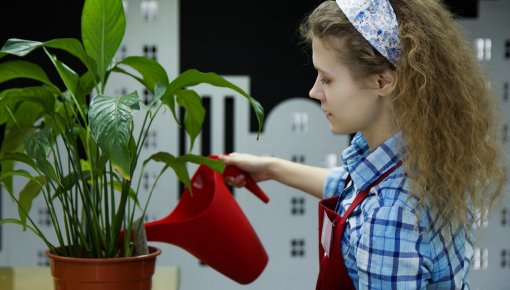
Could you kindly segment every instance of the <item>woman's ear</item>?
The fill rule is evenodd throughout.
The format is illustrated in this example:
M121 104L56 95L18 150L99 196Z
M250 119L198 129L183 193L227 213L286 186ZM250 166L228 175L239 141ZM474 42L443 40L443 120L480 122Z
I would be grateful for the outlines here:
M397 83L397 74L395 70L387 69L384 71L376 75L377 87L378 95L382 96L386 96L391 95L394 91L396 87Z

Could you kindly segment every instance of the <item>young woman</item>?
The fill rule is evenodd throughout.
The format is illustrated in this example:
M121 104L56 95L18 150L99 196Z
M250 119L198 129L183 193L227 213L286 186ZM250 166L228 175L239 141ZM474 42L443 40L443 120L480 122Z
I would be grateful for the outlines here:
M355 134L351 145L342 154L343 165L332 170L312 167L275 158L236 153L221 157L226 164L235 165L246 171L257 181L272 179L325 199L319 201L320 268L316 289L469 289L468 275L473 251L474 234L473 227L480 218L486 216L489 206L501 192L504 181L504 170L495 132L493 101L485 80L460 30L452 16L438 0L339 0L324 2L307 17L301 27L302 36L312 47L314 65L318 74L309 96L319 101L334 134ZM226 181L238 187L244 185L244 175Z

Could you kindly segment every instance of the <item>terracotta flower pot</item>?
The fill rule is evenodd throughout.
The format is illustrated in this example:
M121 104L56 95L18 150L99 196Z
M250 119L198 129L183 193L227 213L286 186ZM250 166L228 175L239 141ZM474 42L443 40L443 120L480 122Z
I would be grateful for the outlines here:
M53 277L55 290L150 290L152 286L152 277L154 273L156 257L161 253L160 249L153 247L149 247L149 254L141 256L121 258L95 259L62 257L54 255L47 251L46 254L50 259L51 272Z

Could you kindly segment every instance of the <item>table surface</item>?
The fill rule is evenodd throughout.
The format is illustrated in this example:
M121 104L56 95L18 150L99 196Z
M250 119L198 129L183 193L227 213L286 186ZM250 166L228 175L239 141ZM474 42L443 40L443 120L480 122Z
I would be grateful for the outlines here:
M53 290L53 283L49 267L0 267L0 290ZM180 275L180 271L178 267L164 266L156 266L156 270L153 279L153 285L152 290L177 290L179 287Z

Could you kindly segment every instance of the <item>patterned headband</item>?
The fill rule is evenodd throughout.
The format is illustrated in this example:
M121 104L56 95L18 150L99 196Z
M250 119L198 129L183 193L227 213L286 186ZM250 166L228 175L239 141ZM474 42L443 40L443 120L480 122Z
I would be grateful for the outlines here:
M337 4L352 24L373 47L395 66L401 56L401 42L399 36L399 32L397 19L389 0L336 0Z

